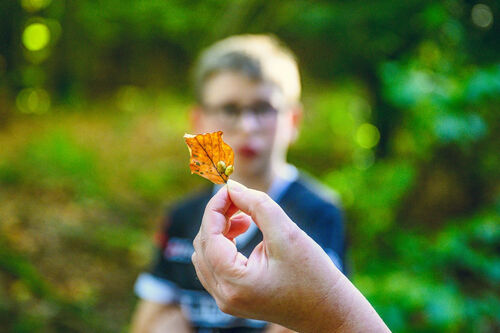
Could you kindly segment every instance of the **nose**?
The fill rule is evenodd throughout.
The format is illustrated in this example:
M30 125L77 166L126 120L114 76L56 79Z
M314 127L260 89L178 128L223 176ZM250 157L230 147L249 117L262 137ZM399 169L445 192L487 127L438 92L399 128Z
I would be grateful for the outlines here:
M250 133L255 131L259 129L260 125L256 115L252 112L247 110L246 109L244 113L243 111L240 117L239 116L238 125L239 129L244 132Z

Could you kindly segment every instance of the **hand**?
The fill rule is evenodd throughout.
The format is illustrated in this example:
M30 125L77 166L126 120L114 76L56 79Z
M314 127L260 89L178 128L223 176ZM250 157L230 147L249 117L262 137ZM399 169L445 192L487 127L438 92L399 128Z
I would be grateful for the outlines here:
M271 325L270 323L264 332L265 333L296 333L296 332L277 324L271 323Z
M316 243L291 221L281 208L264 193L249 189L240 184L230 180L210 201L206 207L200 231L194 241L195 252L192 260L201 283L214 298L222 311L237 316L264 320L277 323L301 332L366 331L374 331L375 328L387 331L386 327L370 305L335 266L320 246ZM235 237L247 230L253 219L263 234L263 241L257 245L248 258L238 252L234 241ZM243 212L234 215L239 209Z

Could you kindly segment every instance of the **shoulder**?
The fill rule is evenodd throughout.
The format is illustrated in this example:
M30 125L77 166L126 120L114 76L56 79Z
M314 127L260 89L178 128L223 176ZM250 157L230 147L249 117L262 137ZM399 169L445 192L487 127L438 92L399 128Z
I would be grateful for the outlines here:
M280 205L291 219L304 230L308 233L317 233L319 229L322 233L326 230L336 230L335 232L341 234L344 217L341 209L339 197L336 192L326 187L310 176L300 171L298 178L290 184L289 188L280 201Z

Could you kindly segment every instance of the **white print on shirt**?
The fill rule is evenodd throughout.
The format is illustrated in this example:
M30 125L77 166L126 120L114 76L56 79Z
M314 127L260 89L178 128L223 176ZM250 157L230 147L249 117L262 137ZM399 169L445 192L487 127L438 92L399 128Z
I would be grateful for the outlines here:
M194 248L191 240L187 239L179 238L173 238L169 239L165 248L163 252L165 259L176 262L191 262L191 257L194 252Z

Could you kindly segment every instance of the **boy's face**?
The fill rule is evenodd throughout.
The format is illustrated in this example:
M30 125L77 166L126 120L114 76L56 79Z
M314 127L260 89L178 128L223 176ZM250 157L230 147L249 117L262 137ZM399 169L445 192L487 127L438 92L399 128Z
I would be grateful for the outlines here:
M285 162L288 146L296 138L301 109L287 105L285 98L279 88L272 84L253 80L241 73L229 71L224 71L214 75L206 81L202 94L203 104L193 111L192 118L194 130L198 133L212 132L220 130L224 132L224 139L235 151L235 176L244 178L268 175L277 165Z

